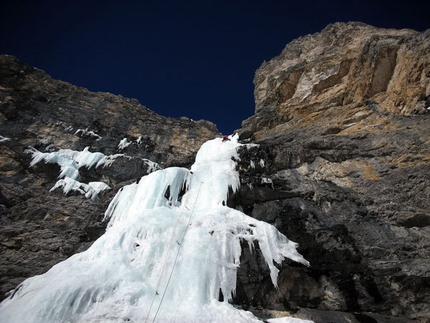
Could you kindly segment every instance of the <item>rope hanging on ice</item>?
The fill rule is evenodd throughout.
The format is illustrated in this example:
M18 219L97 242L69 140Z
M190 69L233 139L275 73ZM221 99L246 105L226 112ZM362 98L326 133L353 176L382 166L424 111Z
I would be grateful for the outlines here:
M171 271L165 288L163 292L162 297L158 306L152 322L156 322L155 321L160 309L170 282L179 254L184 239L189 227L200 192L203 182L195 174L195 177L200 181L199 187L190 216L187 223L185 230L180 242L176 241L179 245ZM179 222L183 214L184 210L183 208L176 222L174 227L167 247L166 254L163 265L151 302L147 315L145 319L145 323L147 322L154 303L155 298L159 295L158 291L167 263L170 254L171 248L172 243L175 232ZM190 171L190 175L194 173Z
M176 254L174 262L165 288L154 318L152 322L156 322L155 321L160 309L166 293L169 286L170 281L174 271L180 251L185 237L187 232L190 225L191 219L194 213L194 211L198 198L201 189L201 185L204 183L196 176L195 175L200 182L199 187L194 204L183 235L179 244L178 250Z
M237 269L240 265L241 243L246 242L252 247L257 240L265 262L269 265L271 281L277 286L278 265L286 258L308 265L307 261L296 251L296 245L271 225L251 218L239 210L230 208L224 203L230 191L237 191L240 185L235 161L239 158L237 148L241 146L236 137L222 143L221 137L204 143L197 153L195 162L190 169L171 167L143 176L140 181L123 187L110 203L105 215L109 222L105 233L84 252L74 255L53 267L46 273L25 280L15 292L0 304L0 321L7 323L23 322L34 323L77 322L145 322L158 321L183 323L193 321L217 322L229 320L236 323L262 322L249 312L237 310L230 302L235 290ZM218 301L220 289L225 297L225 301ZM157 313L151 311L156 306ZM153 307L148 311L151 302ZM167 294L166 282L169 289Z

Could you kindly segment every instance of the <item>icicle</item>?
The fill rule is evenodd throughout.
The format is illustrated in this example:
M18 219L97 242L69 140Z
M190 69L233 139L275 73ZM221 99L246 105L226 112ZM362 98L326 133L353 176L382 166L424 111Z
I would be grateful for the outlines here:
M308 265L307 261L296 251L296 244L290 241L269 224L251 218L239 211L226 206L228 194L239 187L239 178L235 168L238 146L237 136L232 136L229 141L222 142L221 137L203 144L190 171L184 168L174 167L160 170L143 177L140 181L122 188L111 202L105 214L105 219L109 219L108 229L87 251L75 255L51 268L47 273L27 279L15 292L0 305L0 321L4 323L25 322L29 323L80 322L144 322L146 317L151 322L189 322L194 320L203 322L261 322L250 313L238 310L228 303L235 291L237 270L241 253L241 241L247 242L252 250L254 242L258 242L265 260L269 265L272 282L276 287L278 270L272 262L280 263L286 258ZM95 163L85 151L79 163ZM221 291L224 297L224 302L217 301ZM36 153L34 159L46 159Z

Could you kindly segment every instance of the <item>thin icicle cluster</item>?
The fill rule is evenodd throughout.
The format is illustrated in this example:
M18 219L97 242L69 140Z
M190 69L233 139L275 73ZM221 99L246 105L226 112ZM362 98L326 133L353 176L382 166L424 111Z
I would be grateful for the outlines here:
M122 150L128 147L132 142L128 141L127 138L123 138L118 145L118 149Z
M241 242L246 241L252 247L257 240L271 273L272 282L276 287L278 270L272 262L281 263L286 257L307 265L307 261L296 251L296 244L290 241L274 227L226 206L229 191L238 189L239 180L233 159L237 159L237 137L230 137L231 141L223 142L218 138L205 143L198 152L195 163L190 170L177 167L159 170L144 177L139 182L124 187L114 198L104 216L109 220L108 230L87 251L73 256L55 266L45 274L28 279L7 299L0 306L0 321L5 323L24 322L30 323L71 322L236 322L261 322L250 313L236 309L227 302L235 292L237 269L240 263ZM223 303L218 300L221 290L224 296Z
M108 185L102 182L89 182L88 184L80 182L74 179L69 177L65 177L64 179L59 179L56 183L50 190L51 192L58 188L61 188L65 195L72 191L75 191L83 195L88 198L93 200L97 200L98 196L102 191L110 189Z
M11 139L0 135L0 144L2 142L6 142L11 140Z
M96 139L97 141L102 139L103 138L96 133L88 128L84 129L79 129L74 133L77 135L79 135L85 137L91 137ZM71 129L70 127L69 129Z
M65 195L72 191L75 191L91 199L96 200L100 192L111 188L103 182L96 182L82 183L80 178L79 169L84 167L89 168L108 167L120 156L125 156L122 154L111 155L107 156L99 152L90 152L88 146L82 151L76 151L68 149L61 149L57 151L43 153L34 148L31 148L26 151L32 155L31 167L42 161L46 163L54 163L60 165L60 173L58 177L59 179L50 191L53 191L58 188L61 188ZM148 172L154 171L160 168L157 164L149 160L145 160L149 167Z

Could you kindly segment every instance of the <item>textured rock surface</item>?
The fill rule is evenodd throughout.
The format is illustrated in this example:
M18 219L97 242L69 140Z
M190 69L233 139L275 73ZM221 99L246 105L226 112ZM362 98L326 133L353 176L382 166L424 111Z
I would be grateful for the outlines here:
M237 302L279 310L297 310L301 308L359 313L370 312L396 316L403 322L413 319L425 322L430 318L430 114L430 30L420 33L410 30L394 30L380 29L359 23L338 23L326 27L322 32L300 38L288 44L279 56L261 66L254 76L256 113L242 124L241 139L261 144L258 148L242 152L240 167L243 185L237 201L252 216L272 223L300 246L299 250L311 264L310 268L299 267L294 264L285 264L280 274L279 290L272 289L264 273L266 268L254 262L244 253L239 279ZM384 322L373 315L373 322ZM331 321L337 321L333 315Z
M235 301L264 318L293 313L299 317L320 322L426 322L430 314L430 120L430 32L379 29L359 23L340 23L329 26L320 33L299 38L288 44L279 56L261 66L255 76L256 114L244 122L239 131L242 141L259 143L258 147L242 150L238 165L242 182L241 191L230 199L229 205L240 205L247 214L273 224L292 240L300 244L299 250L311 263L310 269L287 261L280 266L279 289L274 289L258 248L251 252L244 243ZM102 217L108 203L120 187L137 179L148 171L142 158L148 158L164 166L188 166L201 143L220 134L210 122L164 118L140 105L137 101L106 93L94 93L51 78L41 71L21 63L9 56L0 56L0 293L5 293L27 277L44 272L56 263L89 246L104 230ZM102 179L112 187L96 203L80 195L49 191L56 181L60 169L57 165L40 163L29 169L31 156L23 152L29 145L45 152L65 148L80 151L86 147L106 154L126 153L108 168L93 168L79 170L85 182Z
M103 216L109 202L119 188L147 174L148 168L141 158L150 159L163 167L173 165L187 166L194 160L194 156L202 143L219 135L215 125L206 121L195 121L185 118L173 119L160 116L141 105L137 101L106 93L93 93L65 82L54 80L42 71L22 63L11 56L0 56L0 259L0 298L27 277L42 273L58 262L87 247L104 232ZM60 191L49 192L57 180L59 165L39 163L30 169L31 156L24 152L29 145L43 152L54 151L63 148L81 151L87 146L91 152L101 152L107 155L122 153L128 156L117 157L110 167L81 169L80 174L84 182L103 180L113 189L103 194L97 203L80 195L72 194L65 195Z

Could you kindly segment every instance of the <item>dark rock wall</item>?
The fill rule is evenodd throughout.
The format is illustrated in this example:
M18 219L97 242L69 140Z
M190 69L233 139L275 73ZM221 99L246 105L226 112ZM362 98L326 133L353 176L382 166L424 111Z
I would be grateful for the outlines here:
M136 157L147 158L164 166L177 165L190 165L193 161L193 156L203 142L212 137L219 134L214 124L204 120L194 121L187 118L166 118L158 115L140 104L137 100L125 98L108 93L93 93L84 88L77 87L65 82L54 80L42 71L22 63L11 56L0 56L0 73L2 102L0 108L0 114L2 137L11 133L24 145L35 145L42 139L57 147L79 150L89 146L91 151L99 151L107 155L122 152ZM123 150L118 149L118 143L125 138L134 143Z
M329 311L374 312L426 321L430 316L430 115L429 109L430 81L430 34L404 30L400 31L379 29L358 23L330 25L320 33L300 38L287 45L281 55L262 65L255 75L256 114L244 122L240 133L243 140L258 143L259 147L241 151L239 167L243 186L235 200L250 216L272 223L291 240L299 243L299 250L311 264L310 269L286 262L280 273L279 289L272 288L262 269L248 261L245 253L238 279L246 287L240 287L236 302L280 310L298 310L303 307ZM260 272L261 277L250 275L253 271ZM249 280L254 281L250 289Z
M0 56L0 298L26 278L45 272L55 264L77 252L84 250L105 231L105 225L102 221L106 209L111 199L122 186L135 181L148 172L148 165L141 158L149 159L163 166L188 166L193 162L195 154L202 143L219 135L215 125L206 121L193 121L187 118L172 119L160 116L141 105L137 101L106 93L93 93L65 82L54 80L42 71L22 63L12 56ZM24 152L30 146L44 152L66 149L81 151L87 146L91 152L101 152L106 155L123 154L128 156L118 157L110 167L100 168L80 169L82 182L103 181L112 189L102 194L97 202L71 192L66 197L61 190L49 192L56 182L60 170L58 164L46 164L41 162L30 168L31 155ZM125 137L130 144L122 150L118 145Z

